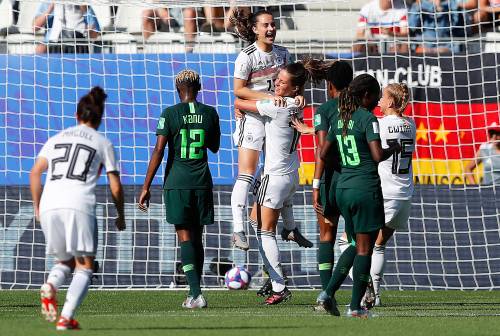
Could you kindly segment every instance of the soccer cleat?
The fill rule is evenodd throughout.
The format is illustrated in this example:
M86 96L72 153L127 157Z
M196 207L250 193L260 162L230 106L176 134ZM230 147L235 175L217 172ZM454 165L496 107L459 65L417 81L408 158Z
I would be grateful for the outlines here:
M270 296L272 293L272 283L270 278L268 278L261 288L257 291L257 296L266 297Z
M380 300L380 295L376 295L375 300L375 305L376 307L381 306L382 306L381 299Z
M48 322L55 322L57 318L57 306L56 291L52 284L46 283L41 286L40 292L41 304L41 312L42 314Z
M204 298L202 294L201 294L194 298L192 296L188 296L182 305L183 308L192 309L206 308L208 306L207 303L206 299Z
M323 290L318 296L316 301L316 305L314 308L315 311L320 312L326 312L332 315L336 316L340 316L340 312L339 312L335 298L333 298L329 297L327 293Z
M234 232L232 236L232 240L233 246L238 248L244 251L247 251L249 248L249 244L244 231L240 231L242 232Z
M286 287L280 292L276 292L272 291L272 293L264 302L265 305L274 305L279 304L283 302L285 302L291 298L292 294Z
M297 228L293 230L288 230L284 227L281 232L281 236L284 241L293 241L295 242L301 247L309 248L313 247L313 243L303 236Z
M361 307L363 307L369 310L369 309L373 308L376 304L376 297L372 281L370 280L366 289L365 295L363 297L361 303Z
M363 309L354 310L348 309L347 314L347 316L353 318L367 319L372 316L371 315L370 311L362 308Z
M56 330L64 331L62 330L79 330L81 329L78 322L76 320L72 319L67 319L61 316L58 322L57 321Z

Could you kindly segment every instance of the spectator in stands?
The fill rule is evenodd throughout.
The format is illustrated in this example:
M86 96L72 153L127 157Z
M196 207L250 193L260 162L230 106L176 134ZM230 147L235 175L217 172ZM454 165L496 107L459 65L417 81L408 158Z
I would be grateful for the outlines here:
M475 17L475 22L480 23L478 22L494 23L495 25L495 21L499 20L500 6L500 0L479 0L479 9Z
M500 185L500 126L495 122L488 127L488 142L481 144L474 160L473 160L464 168L466 179L469 184L476 184L473 171L480 163L483 163L483 176L482 185Z
M393 42L389 44L385 51L398 52L404 53L408 51L408 45L404 42L396 42L397 39L403 39L408 36L407 11L403 2L399 3L392 0L372 0L361 8L356 35L357 40L383 40L389 42L392 40ZM371 43L364 42L353 45L353 51L362 52L367 48L369 53L375 53L384 51L379 49L380 43Z
M179 26L179 24L175 18L171 16L171 11L167 8L160 7L156 7L143 10L142 15L143 31L143 35L144 39L147 39L156 32L166 32L170 31L174 28Z
M461 43L453 41L454 37L465 37L465 13L459 6L458 0L417 0L411 7L408 13L408 20L410 32L417 38L423 41L416 48L417 52L435 53L455 51L459 51Z
M36 46L36 53L46 53L48 50L48 45L59 41L62 39L71 39L96 38L100 29L96 16L91 7L86 5L63 4L49 3L41 3L39 6L34 18L33 25L35 31L46 28L46 32L44 42ZM79 49L88 51L88 47ZM73 47L73 50L78 49ZM76 47L76 43L73 45Z

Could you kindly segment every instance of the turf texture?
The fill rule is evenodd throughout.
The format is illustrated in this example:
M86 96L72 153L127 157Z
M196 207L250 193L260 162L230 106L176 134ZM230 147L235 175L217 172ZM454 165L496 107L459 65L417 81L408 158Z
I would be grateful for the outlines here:
M18 291L1 290L0 295L0 335L52 335L56 334L99 335L250 335L278 335L282 336L295 335L317 336L322 335L356 336L391 335L405 336L410 335L500 335L500 291L383 291L383 306L372 310L374 316L366 320L330 316L311 310L318 291L293 291L292 300L278 306L263 306L255 291L204 291L210 308L202 310L188 311L181 308L181 303L186 296L186 291L91 291L76 316L82 327L80 331L55 332L55 325L44 321L39 312L39 295L37 291ZM337 295L340 311L344 311L350 297L350 291L340 291ZM58 299L62 305L65 293L61 291Z

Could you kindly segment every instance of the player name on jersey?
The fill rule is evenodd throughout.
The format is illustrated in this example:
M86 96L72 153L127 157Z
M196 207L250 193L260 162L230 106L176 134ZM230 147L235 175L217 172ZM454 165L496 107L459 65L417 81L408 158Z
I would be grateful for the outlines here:
M184 123L197 124L195 123L202 124L203 122L203 115L184 115L183 118Z

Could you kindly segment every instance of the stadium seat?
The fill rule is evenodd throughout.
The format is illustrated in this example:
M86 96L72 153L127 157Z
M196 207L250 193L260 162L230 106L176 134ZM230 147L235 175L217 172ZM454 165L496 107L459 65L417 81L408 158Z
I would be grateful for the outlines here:
M2 18L2 20L0 20L0 30L6 28L10 27L13 23L13 14L12 7L10 1L5 1L5 0L0 2L0 18Z
M102 5L93 5L91 6L98 20L101 31L105 31L109 29L112 23L111 18L110 6Z
M313 40L316 35L319 38L325 38L328 40L341 40L352 39L355 35L358 17L358 12L311 12L306 10L304 11L296 11L294 17L295 29L301 31L307 31Z
M111 33L102 35L101 39L103 43L103 49L110 48L109 53L124 54L133 54L137 53L137 45L135 37L133 35L126 33Z
M128 33L133 34L142 34L142 12L144 9L144 7L136 6L124 5L120 5L118 8L115 21L115 28L118 29L125 28Z
M500 33L496 32L488 32L486 35L486 40L487 42L484 47L484 52L489 53L499 53L500 51Z
M346 10L351 10L357 12L361 9L361 7L371 0L350 0L348 1L332 1L321 3L312 3L307 5L307 9L314 11L319 11L323 10L324 11L329 10L333 11Z
M194 53L236 53L236 41L233 35L226 33L222 33L218 35L200 34L197 38L196 43L194 47Z
M36 46L38 42L39 38L32 34L13 34L7 36L5 40L7 44L8 52L10 54L34 54Z
M144 44L144 53L185 53L185 39L183 34L179 33L173 33L167 32L165 33L161 32L157 32L150 37Z

